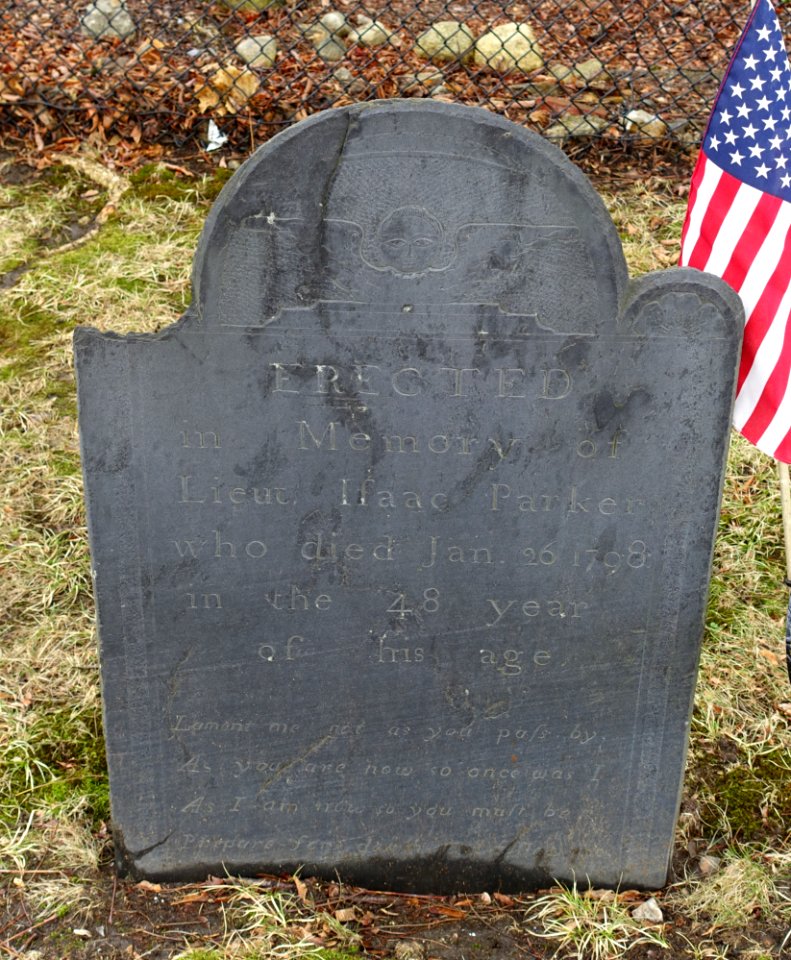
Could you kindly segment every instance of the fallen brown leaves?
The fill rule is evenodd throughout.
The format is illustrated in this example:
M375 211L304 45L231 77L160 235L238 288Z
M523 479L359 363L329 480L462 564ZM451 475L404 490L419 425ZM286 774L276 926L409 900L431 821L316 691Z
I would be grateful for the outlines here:
M208 117L221 121L224 133L246 148L270 136L285 124L321 109L360 100L419 95L490 107L523 124L544 129L565 115L592 115L609 121L604 137L623 137L618 118L624 109L647 100L672 122L704 115L715 80L710 71L722 66L739 27L727 5L702 6L665 0L602 1L585 5L546 0L529 9L518 3L460 0L451 7L439 0L369 0L363 5L337 0L353 24L358 13L381 19L394 32L390 43L372 50L352 44L340 64L324 62L299 26L326 11L326 2L311 0L254 13L188 0L167 5L136 5L137 34L127 42L86 37L79 28L80 5L20 0L0 14L0 126L12 140L15 131L41 151L55 143L62 151L91 136L123 156L151 159L156 143L182 144L204 133ZM432 89L415 82L415 75L435 68L415 52L414 39L427 24L450 13L479 34L499 21L525 19L534 24L547 60L573 65L593 56L606 65L606 72L589 82L571 74L559 81L547 74L501 74L456 63L442 67L441 82ZM264 31L277 38L280 53L274 68L255 71L245 67L235 54L235 44L245 35ZM341 64L351 80L340 77Z

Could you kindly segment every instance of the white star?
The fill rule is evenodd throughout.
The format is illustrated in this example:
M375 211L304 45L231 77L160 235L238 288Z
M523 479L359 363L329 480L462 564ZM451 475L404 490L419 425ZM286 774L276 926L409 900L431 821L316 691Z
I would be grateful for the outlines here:
M787 94L787 90L783 87L779 87L776 92L775 100L785 100Z
M774 61L775 58L778 52L775 48L771 47L764 50L764 59L767 61Z
M725 124L729 124L732 118L732 114L726 109L721 112L720 117L721 121Z
M757 102L757 108L768 111L770 107L770 101L766 96L762 96Z
M785 169L787 161L787 158L783 155L782 155L775 159L776 167L778 169Z
M731 162L737 165L741 165L741 161L745 158L738 150L731 154Z
M769 130L774 131L777 121L776 117L770 116L763 119L764 130Z
M741 118L748 118L752 110L745 104L741 104L737 110L737 115Z
M745 59L744 64L748 69L755 69L758 63L758 59L751 55Z
M753 89L762 90L765 80L759 75L751 79L751 88Z
M791 108L785 106L781 112L781 116L784 121L788 121L791 117Z
M756 168L756 173L758 177L767 178L769 172L769 168L763 163L760 167Z
M779 136L775 135L774 137L769 140L770 146L775 150L779 150L782 142Z
M730 130L725 133L725 140L726 144L731 145L736 145L736 134L734 130Z
M754 139L757 129L752 124L748 124L744 129L744 135L749 138Z
M768 41L770 37L770 32L769 28L765 25L759 30L757 32L758 39L764 42Z
M709 145L712 150L717 150L721 142L714 134L709 141Z
M737 83L731 86L731 90L732 94L737 97L742 98L745 88L741 86L741 84Z
M791 184L791 175L785 174L781 179L781 183L784 188L788 188Z
M779 83L782 74L782 70L778 67L774 67L770 72L771 77L774 84Z
M765 149L758 144L755 144L750 147L750 156L760 159Z

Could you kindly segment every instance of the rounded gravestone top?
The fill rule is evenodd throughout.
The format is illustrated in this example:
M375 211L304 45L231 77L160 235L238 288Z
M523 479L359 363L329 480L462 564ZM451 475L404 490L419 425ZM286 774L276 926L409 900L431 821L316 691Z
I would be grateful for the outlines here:
M224 188L205 225L193 268L193 307L204 324L260 327L287 309L311 307L321 303L432 304L492 305L504 313L532 317L543 329L592 335L601 325L614 322L627 280L620 242L609 215L588 181L559 150L533 133L481 109L433 102L387 101L326 111L276 136L250 157Z

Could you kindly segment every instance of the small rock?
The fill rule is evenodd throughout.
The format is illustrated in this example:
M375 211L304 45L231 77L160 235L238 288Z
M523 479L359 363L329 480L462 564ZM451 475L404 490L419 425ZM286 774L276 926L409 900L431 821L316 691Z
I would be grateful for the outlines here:
M124 0L93 0L85 10L80 22L84 33L96 39L111 38L127 39L134 35L136 29L135 24L128 11Z
M334 62L343 59L346 55L346 48L342 41L332 34L317 28L309 33L308 36L312 43L316 51L322 59L328 62Z
M395 960L423 960L425 953L424 947L419 943L415 941L399 941L396 945L394 951Z
M475 40L471 31L463 22L447 20L434 23L418 37L415 43L415 50L421 55L437 63L446 62L463 59L471 53Z
M631 916L636 920L640 920L652 923L662 923L664 919L663 913L655 898L651 898L641 904L632 911Z
M444 73L439 69L435 68L415 73L402 74L396 77L401 93L408 96L423 96L430 91L444 82Z
M355 77L353 73L346 67L339 67L334 71L333 76L344 91L351 95L358 95L368 90L368 84L362 77Z
M327 32L342 37L347 36L351 29L343 13L332 10L319 17L318 24Z
M224 5L230 9L245 13L253 13L262 12L273 6L278 6L282 4L283 0L220 0Z
M393 33L379 21L370 20L363 23L356 28L349 31L349 36L351 41L365 47L371 48L383 45L389 41Z
M236 45L236 54L252 68L266 69L274 66L277 58L277 42L274 37L266 33L247 36Z
M721 858L711 855L706 854L701 856L698 862L698 870L701 876L706 877L710 876L719 871L722 862Z
M667 123L658 116L641 109L633 109L624 118L624 126L627 132L649 138L662 138L666 136L669 129Z
M611 90L615 84L615 79L603 62L595 58L592 58L570 67L564 64L556 63L549 64L546 69L548 73L560 82L567 84L572 83L577 86L585 86L599 91Z
M558 142L570 139L595 136L609 126L608 121L594 114L572 115L559 118L554 124L543 131L543 135L549 139Z
M317 18L298 24L298 29L309 38L313 35L322 36L329 35L339 37L344 37L348 35L351 29L346 17L340 12L332 10Z
M495 27L477 39L475 44L474 61L476 66L493 70L502 73L507 73L513 70L529 73L539 68L543 62L540 50L533 31L529 25L510 22Z

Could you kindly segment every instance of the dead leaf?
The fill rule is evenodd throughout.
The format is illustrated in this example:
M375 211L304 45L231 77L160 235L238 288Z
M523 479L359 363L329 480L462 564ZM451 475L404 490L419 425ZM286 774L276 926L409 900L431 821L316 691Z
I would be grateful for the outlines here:
M354 907L350 908L342 908L335 911L335 918L338 922L345 923L352 922L355 920L356 914Z
M149 882L151 881L143 880L136 884L137 889L149 892L156 893L161 892L162 888L160 884Z
M428 907L428 912L440 915L454 919L462 919L468 916L467 911L440 904L434 904Z
M219 115L238 113L258 90L259 84L258 78L249 70L231 66L216 70L208 79L205 85L199 88L196 93L200 110L204 113L213 112Z
M308 892L307 885L299 877L295 876L293 880L299 898L304 904L309 904Z
M513 907L515 903L514 899L504 894L498 892L494 892L493 897L497 902L497 903L504 907L509 908Z

